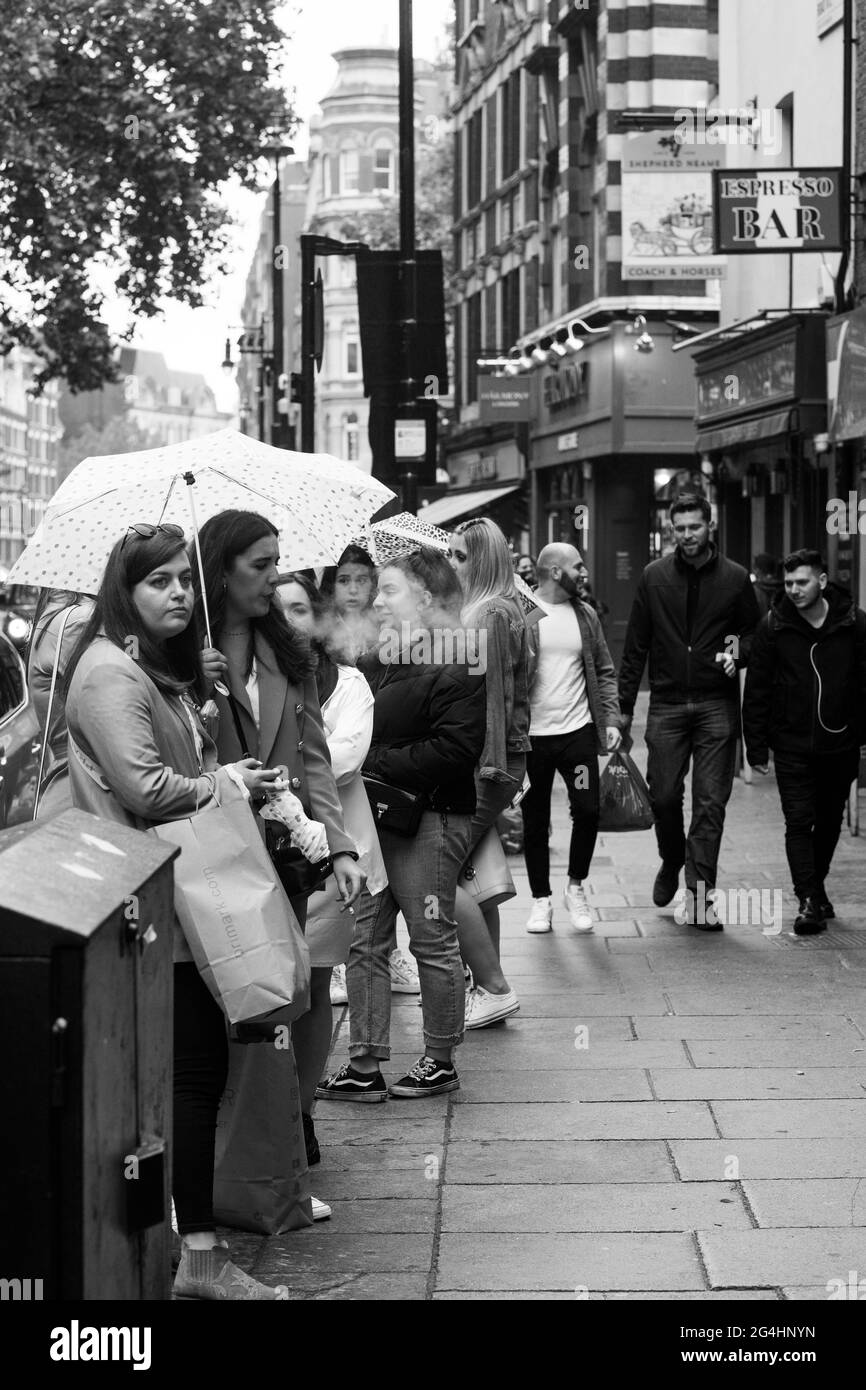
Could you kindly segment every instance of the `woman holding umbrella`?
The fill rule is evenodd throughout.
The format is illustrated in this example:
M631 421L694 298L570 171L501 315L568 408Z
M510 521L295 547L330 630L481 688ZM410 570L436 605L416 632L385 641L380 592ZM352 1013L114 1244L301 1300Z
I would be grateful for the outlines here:
M220 758L230 762L250 752L269 765L288 769L287 779L307 815L324 826L342 912L351 914L363 882L355 843L346 832L336 784L328 755L309 642L289 626L277 597L279 546L277 527L258 513L231 509L210 518L201 529L199 538L207 602L214 647L208 661L210 677L227 681L232 700L216 691L214 696L220 713L218 747ZM310 1114L320 1072L323 1038L326 1052L332 1025L329 991L330 969L313 969L309 1011L292 1024L292 1040L297 1066L309 1161L317 1161L317 1147ZM303 929L307 906L306 896L292 898L292 905Z
M251 793L263 792L279 775L248 758L231 767L218 767L216 749L199 721L195 701L204 694L204 678L193 610L192 574L182 529L174 525L136 524L112 548L92 614L69 660L66 678L66 702L72 799L76 808L144 830L192 815L209 804L225 778L240 779ZM270 1288L249 1277L231 1261L225 1244L217 1241L213 1215L214 1154L217 1112L227 1076L227 1046L224 1016L202 980L178 922L174 926L174 1131L173 1194L183 1248L174 1291L180 1297L258 1301L289 1298L286 1287Z

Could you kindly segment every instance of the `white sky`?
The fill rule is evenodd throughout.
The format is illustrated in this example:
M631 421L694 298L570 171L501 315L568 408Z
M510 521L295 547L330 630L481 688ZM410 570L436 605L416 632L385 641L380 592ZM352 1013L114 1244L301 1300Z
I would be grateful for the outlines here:
M144 321L134 340L134 346L162 351L170 367L203 373L216 393L220 409L235 410L237 401L236 384L219 371L229 327L239 325L246 276L255 246L259 220L266 193L256 195L234 187L224 199L240 223L235 230L231 275L214 283L207 297L207 306L196 311L170 302L163 318ZM294 108L302 123L292 139L296 159L306 157L308 136L305 124L333 83L338 68L330 53L355 46L398 46L398 0L298 0L283 6L282 22L289 38L285 71L290 87L294 87ZM432 59L444 42L444 27L454 14L452 0L415 0L413 11L413 47L415 56ZM109 316L115 331L123 325L124 316L120 311Z

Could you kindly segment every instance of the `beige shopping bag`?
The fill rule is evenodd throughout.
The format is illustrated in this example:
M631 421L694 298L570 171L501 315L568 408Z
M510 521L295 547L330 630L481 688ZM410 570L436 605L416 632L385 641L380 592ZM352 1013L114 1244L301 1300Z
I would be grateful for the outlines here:
M289 901L277 877L250 808L238 788L220 789L220 800L188 818L156 827L158 837L182 849L175 863L175 910L201 976L232 1025L275 1014L280 1025L304 1014L309 1006L310 965L308 949Z

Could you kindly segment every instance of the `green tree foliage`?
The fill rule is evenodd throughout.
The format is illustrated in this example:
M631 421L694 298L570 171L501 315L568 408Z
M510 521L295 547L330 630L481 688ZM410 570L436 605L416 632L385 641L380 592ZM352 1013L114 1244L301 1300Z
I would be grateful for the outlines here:
M62 374L72 390L94 389L116 377L114 346L102 316L108 280L136 317L152 317L165 296L197 308L203 301L202 285L222 263L229 217L219 198L220 186L233 175L249 188L256 185L268 132L286 132L294 121L278 79L285 38L275 19L280 0L138 0L132 5L113 0L18 0L4 6L0 71L0 355L17 343L36 348L44 365L36 385Z
M59 447L58 464L58 486L78 464L88 457L110 455L146 450L157 447L161 441L151 432L142 430L133 417L125 413L121 413L109 419L102 428L98 429L90 423L86 423L79 432L70 438L64 438Z

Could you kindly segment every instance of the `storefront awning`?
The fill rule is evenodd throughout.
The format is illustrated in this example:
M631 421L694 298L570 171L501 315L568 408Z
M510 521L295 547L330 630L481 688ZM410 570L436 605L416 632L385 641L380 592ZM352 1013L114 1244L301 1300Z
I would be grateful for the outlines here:
M740 445L773 438L789 433L792 423L793 409L788 409L721 428L700 430L697 437L697 450L703 453L726 450Z
M469 513L484 510L491 504L505 496L518 490L520 484L513 484L508 486L444 496L426 506L419 512L419 516L431 524L438 525L454 520Z

